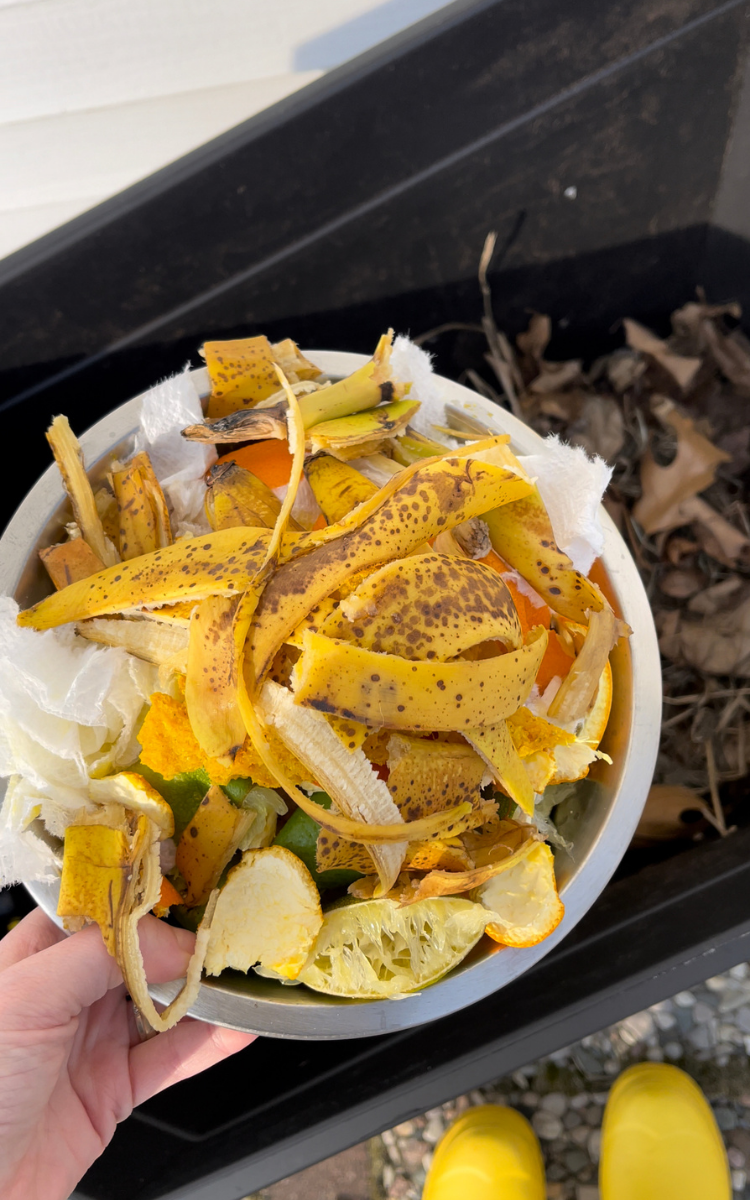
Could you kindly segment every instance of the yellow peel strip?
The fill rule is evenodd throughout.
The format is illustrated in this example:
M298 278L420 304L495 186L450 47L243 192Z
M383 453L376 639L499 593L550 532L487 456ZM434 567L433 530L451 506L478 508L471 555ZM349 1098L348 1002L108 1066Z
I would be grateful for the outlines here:
M374 728L384 727L418 732L459 731L494 724L512 714L528 698L547 645L547 631L538 626L529 633L527 643L520 649L479 661L413 662L396 655L375 652L307 630L303 636L303 651L292 676L296 702L325 713L354 720Z

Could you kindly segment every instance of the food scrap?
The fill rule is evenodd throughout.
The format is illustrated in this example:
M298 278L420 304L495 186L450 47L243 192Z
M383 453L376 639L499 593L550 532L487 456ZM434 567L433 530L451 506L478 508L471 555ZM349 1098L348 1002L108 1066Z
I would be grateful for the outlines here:
M599 756L612 700L611 649L628 632L595 582L558 547L542 493L503 435L470 434L446 424L415 428L421 397L402 364L427 357L404 339L396 357L392 331L382 336L371 359L346 379L330 379L289 340L273 344L263 337L208 343L203 348L211 389L200 419L181 429L185 449L218 446L219 458L199 480L205 515L174 513L175 492L164 492L147 447L109 465L106 482L94 496L77 441L64 418L56 418L49 435L72 509L67 539L41 553L55 590L17 617L25 636L63 636L146 665L158 679L135 723L132 760L92 774L78 807L46 797L37 814L61 844L60 914L69 928L96 921L144 1018L157 1031L174 1023L193 1003L202 974L238 969L350 999L393 998L429 985L462 961L485 932L499 945L532 946L554 931L563 916L550 849L535 811L548 785L582 778ZM184 990L162 1015L149 999L137 938L137 922L149 911L199 931Z

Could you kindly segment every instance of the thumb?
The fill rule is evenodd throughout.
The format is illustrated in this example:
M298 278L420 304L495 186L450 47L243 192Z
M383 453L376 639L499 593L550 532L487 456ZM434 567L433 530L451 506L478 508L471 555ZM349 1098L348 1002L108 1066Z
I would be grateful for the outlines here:
M123 983L118 965L105 948L98 926L89 926L7 969L0 977L0 1026L6 1030L50 1027L65 1023L96 1002L109 990ZM138 926L147 977L155 983L182 977L185 973L194 942L194 935L167 925L148 915Z

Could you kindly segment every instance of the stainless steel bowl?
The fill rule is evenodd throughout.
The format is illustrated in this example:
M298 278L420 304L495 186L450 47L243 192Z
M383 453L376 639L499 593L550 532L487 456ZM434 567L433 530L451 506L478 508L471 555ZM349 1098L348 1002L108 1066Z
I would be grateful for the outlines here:
M399 1030L448 1015L498 990L536 963L564 938L595 901L616 868L631 839L649 787L658 746L661 705L661 687L658 646L649 605L632 557L604 509L600 512L606 541L603 557L613 601L634 632L629 644L613 651L614 704L603 748L613 757L612 767L599 762L558 812L558 821L572 846L570 853L556 853L556 871L566 910L563 922L549 938L532 949L500 948L485 938L464 962L436 985L397 1001L347 1001L319 995L302 987L283 986L255 975L230 972L204 984L191 1014L200 1019L276 1037L307 1039L335 1039L367 1036ZM66 504L57 469L52 465L27 495L0 541L0 587L26 608L49 592L49 584L36 552L60 539ZM81 439L92 479L102 479L111 457L129 454L139 420L140 396L98 421ZM544 441L517 419L458 384L440 378L436 381L445 399L500 432L509 432L513 449L523 454L544 452ZM345 376L366 362L366 357L345 352L304 352L333 378ZM39 905L55 919L58 887L32 883L28 889ZM168 1003L180 985L153 987L155 999ZM207 372L200 370L193 374L201 395L208 393Z

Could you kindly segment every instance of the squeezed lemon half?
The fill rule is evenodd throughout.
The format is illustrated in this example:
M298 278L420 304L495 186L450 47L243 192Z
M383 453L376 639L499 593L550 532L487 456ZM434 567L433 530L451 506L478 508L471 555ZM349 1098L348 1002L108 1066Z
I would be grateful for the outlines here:
M458 964L482 936L488 916L482 905L466 899L441 897L423 900L401 907L394 900L382 899L366 901L331 910L325 916L315 944L297 979L312 989L332 995L362 999L390 998L428 986Z

